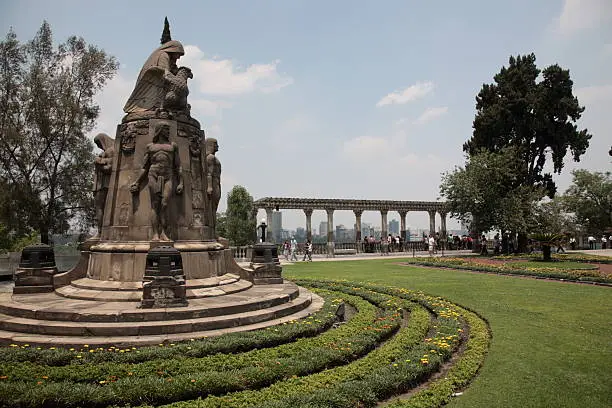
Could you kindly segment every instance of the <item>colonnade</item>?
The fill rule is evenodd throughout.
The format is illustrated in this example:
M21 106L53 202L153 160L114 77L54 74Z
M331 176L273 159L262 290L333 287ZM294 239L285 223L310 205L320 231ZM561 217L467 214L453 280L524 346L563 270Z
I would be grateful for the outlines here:
M435 214L439 214L441 219L440 232L442 237L446 237L446 214L445 203L441 202L406 201L376 200L330 199L286 198L273 198L269 197L254 201L254 217L260 208L265 208L269 231L274 231L273 210L288 209L301 209L305 215L307 239L312 240L312 215L314 210L324 210L327 214L327 240L328 246L333 247L334 243L334 227L333 218L335 210L352 210L355 216L356 232L355 240L359 243L362 239L361 218L364 211L378 211L381 215L381 229L383 238L388 235L388 223L387 219L389 211L396 211L400 218L400 235L405 238L406 230L406 216L409 211L426 211L429 215L429 234L435 234L436 230Z

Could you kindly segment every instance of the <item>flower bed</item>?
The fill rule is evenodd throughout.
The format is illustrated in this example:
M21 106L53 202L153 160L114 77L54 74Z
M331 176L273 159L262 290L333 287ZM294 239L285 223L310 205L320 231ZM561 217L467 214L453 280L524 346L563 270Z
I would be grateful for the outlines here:
M214 397L172 404L166 407L178 408L207 407L262 407L273 408L309 406L332 407L374 407L380 401L392 395L403 392L422 382L438 369L441 363L448 358L460 339L462 313L471 313L439 298L405 290L371 286L362 286L358 283L342 282L301 281L302 285L319 287L326 285L336 290L367 297L383 293L399 295L388 301L390 305L399 305L411 308L411 318L408 325L389 341L365 357L350 364L305 377L288 379L258 391L246 391L221 397ZM438 402L449 398L455 388L466 385L483 362L485 354L469 353L459 359L464 362L454 374L452 383L435 389L434 394ZM474 325L474 335L468 339L467 350L478 349L474 339L485 338L485 351L488 346L489 335L486 325L481 319L482 325ZM415 302L423 304L437 317L431 327L428 314L422 306L415 306ZM429 337L425 337L429 326L431 330ZM479 319L474 313L469 316Z
M520 275L583 282L612 283L612 278L606 275L600 273L599 268L564 269L544 266L540 267L527 266L522 265L518 262L505 262L495 263L491 262L485 263L478 261L482 258L472 257L443 257L435 258L411 258L404 261L408 264L437 267L445 267L457 269L516 275Z
M170 407L296 407L305 406L370 407L389 397L406 391L426 381L452 354L463 341L467 341L465 351L457 363L445 374L444 379L431 382L426 400L430 407L447 401L453 391L466 385L482 364L489 340L486 324L474 314L440 298L406 290L381 286L366 286L359 283L303 280L298 283L322 292L326 300L326 318L342 299L359 310L348 322L313 337L300 338L293 342L271 346L264 334L275 336L293 325L284 325L262 331L253 337L263 340L258 344L253 342L250 351L212 354L214 347L204 345L210 341L221 351L221 337L200 340L172 346L146 348L151 358L143 360L121 360L127 352L93 352L87 360L53 357L59 350L36 350L37 355L59 364L52 366L24 360L24 349L14 348L2 351L13 358L12 362L0 364L0 406L38 407L130 405L171 403ZM299 321L300 325L325 327L325 320L313 317ZM202 343L197 355L190 355L190 346ZM418 403L423 397L420 391L407 401ZM467 323L470 337L465 338L463 330ZM243 339L238 347L246 347Z
M360 298L345 295L341 296L360 311L351 321L337 329L328 331L316 337L303 339L276 347L235 354L217 354L201 358L181 358L153 360L137 364L114 363L98 364L74 364L58 367L52 367L28 363L1 367L7 378L0 385L0 400L7 401L13 395L12 406L43 406L47 402L54 406L105 406L113 404L139 403L144 400L156 403L193 398L204 392L215 395L248 388L260 388L286 377L309 374L350 361L366 353L399 328L399 322L395 312L380 313L377 307Z
M556 253L552 255L552 260L578 262L589 263L608 264L612 264L612 259L609 257L589 254L581 253L570 253L560 254ZM541 260L543 255L533 253L529 254L520 255L518 258L522 259ZM494 258L506 259L511 258L517 259L516 256L499 256Z

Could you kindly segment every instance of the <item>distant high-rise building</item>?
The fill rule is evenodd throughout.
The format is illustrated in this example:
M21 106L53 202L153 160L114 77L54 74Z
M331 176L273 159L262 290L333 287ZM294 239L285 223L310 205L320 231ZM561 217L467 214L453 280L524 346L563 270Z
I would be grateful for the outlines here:
M395 219L392 219L388 224L388 233L394 235L399 235L399 221Z
M295 239L299 242L305 242L306 236L306 232L304 228L300 227L298 227L295 232Z
M349 230L342 224L336 226L335 236L334 238L335 242L352 242L354 238L354 234L352 230Z
M371 235L373 235L372 231L371 230L371 224L363 222L361 224L361 231L362 239Z
M322 236L327 236L327 228L328 223L325 221L321 221L319 227L319 235Z

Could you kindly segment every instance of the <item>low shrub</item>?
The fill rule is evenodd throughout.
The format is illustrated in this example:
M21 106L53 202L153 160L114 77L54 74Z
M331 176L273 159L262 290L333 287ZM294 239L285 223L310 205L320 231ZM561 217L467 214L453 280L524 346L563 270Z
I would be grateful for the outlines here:
M138 364L108 363L98 365L77 363L59 367L42 366L28 363L8 367L8 378L0 384L0 400L8 402L11 395L18 395L9 406L78 406L86 403L90 406L103 406L115 403L136 403L147 401L156 403L193 398L201 393L220 394L250 388L257 389L284 378L296 375L304 375L346 363L366 353L399 328L398 314L387 311L381 316L377 308L365 300L347 295L341 296L361 311L346 324L337 329L328 331L317 337L302 339L270 349L259 349L237 354L217 354L201 358L177 358L165 360L153 360Z
M604 275L600 274L598 269L593 268L577 269L563 269L559 268L522 266L518 263L511 263L495 265L493 264L484 264L472 261L467 258L459 258L442 257L438 258L414 258L406 259L405 262L409 264L436 267L438 268L443 267L463 270L467 270L503 274L529 276L539 278L545 278L583 282L608 283L612 283L612 278Z
M98 407L116 404L145 407L167 403L173 408L212 407L262 407L266 408L297 407L373 407L383 400L410 390L427 380L453 353L466 340L465 349L454 365L443 376L408 398L390 402L393 407L421 407L438 406L450 400L453 393L466 386L477 372L486 355L490 338L486 323L475 314L441 298L405 289L343 281L297 280L299 284L324 292L328 316L342 299L359 310L349 321L336 329L328 330L316 337L302 338L270 348L256 349L239 353L229 352L198 356L180 355L175 347L190 347L194 342L168 347L159 347L162 353L171 350L172 358L155 358L133 363L115 361L73 360L67 365L47 366L31 362L2 364L4 368L13 370L0 379L0 405L10 407ZM313 317L299 323L314 326L324 321ZM285 325L262 331L269 334L285 331ZM151 347L151 355L155 355L155 347ZM110 351L109 356L121 355Z

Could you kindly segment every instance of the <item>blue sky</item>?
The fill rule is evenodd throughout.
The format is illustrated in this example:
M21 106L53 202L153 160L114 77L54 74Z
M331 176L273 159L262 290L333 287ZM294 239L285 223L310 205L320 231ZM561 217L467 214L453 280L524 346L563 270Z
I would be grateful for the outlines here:
M244 185L254 197L281 196L421 200L437 200L441 173L463 163L462 143L470 137L475 110L475 95L507 62L508 56L535 52L540 68L555 63L570 69L578 97L586 109L580 124L593 134L590 149L579 164L569 162L557 181L562 192L569 184L573 167L602 171L611 169L608 153L612 140L612 0L464 1L198 1L16 1L0 0L0 29L4 35L12 25L21 41L30 40L44 19L48 20L58 43L74 33L114 55L122 65L117 76L98 97L102 110L96 130L113 134L139 70L151 51L158 46L165 15L170 21L173 39L180 40L188 49L178 64L191 66L195 79L190 83L192 114L199 119L208 135L219 139L225 193L235 184ZM284 227L304 226L304 215L295 210L283 213ZM409 213L407 220L411 227L426 227L429 219L425 213ZM351 227L355 217L349 212L336 212L334 221ZM380 215L366 211L362 220L379 226ZM313 227L326 217L322 211L313 214Z

